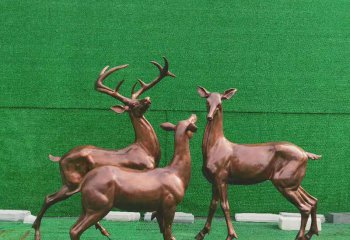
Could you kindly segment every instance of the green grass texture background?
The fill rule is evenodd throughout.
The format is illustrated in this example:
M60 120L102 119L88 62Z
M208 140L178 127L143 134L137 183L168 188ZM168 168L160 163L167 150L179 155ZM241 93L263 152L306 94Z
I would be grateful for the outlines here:
M195 88L200 85L213 92L220 92L233 87L239 90L231 100L224 101L224 131L227 138L236 143L256 143L274 141L287 141L295 143L306 150L323 156L320 161L310 161L302 186L311 194L319 198L319 213L350 211L350 36L350 2L343 0L297 0L288 1L276 0L170 1L82 1L2 0L0 4L0 67L0 209L28 209L37 214L46 195L57 191L61 185L58 165L48 160L49 153L60 157L75 146L88 145L118 149L132 143L134 138L133 130L127 114L116 115L108 108L119 103L110 97L94 90L95 80L104 66L130 65L106 79L106 84L113 88L119 80L126 79L120 91L128 97L132 86L139 77L149 83L159 72L149 61L155 60L162 64L162 56L166 56L170 63L170 70L178 77L165 79L143 96L151 96L152 105L146 116L158 134L162 150L161 166L168 164L173 156L173 133L164 132L158 125L166 121L177 122L195 113L198 117L198 131L191 140L192 170L191 183L178 211L190 212L197 216L206 216L210 200L211 188L201 172L202 162L201 145L206 119L205 101L198 96ZM296 211L295 207L283 198L270 182L249 186L231 186L229 192L231 212L265 212ZM46 216L77 216L81 210L79 194L50 208Z
M163 239L162 235L160 234L158 224L154 222L146 222L142 221L136 222L118 222L102 221L101 224L109 231L111 239L121 239L130 240L139 239L152 240ZM271 240L288 240L293 239L296 235L298 231L281 231L278 227L276 223L257 223L233 222L239 239L252 240L259 238ZM44 218L42 223L41 232L42 239L58 240L69 239L69 232L70 228L77 220L73 218ZM8 240L27 239L32 239L34 235L34 231L29 224L11 222L0 222L0 239ZM350 229L347 224L330 224L326 223L322 225L322 230L315 239L320 240L348 240L350 235ZM179 240L186 240L193 239L203 226L205 222L203 219L196 219L194 224L186 224L174 223L172 227L173 235ZM206 236L205 240L225 239L227 235L227 230L224 218L217 218L213 220L212 229L209 235ZM108 239L92 226L83 233L81 239L88 240L94 240L98 239L103 240Z

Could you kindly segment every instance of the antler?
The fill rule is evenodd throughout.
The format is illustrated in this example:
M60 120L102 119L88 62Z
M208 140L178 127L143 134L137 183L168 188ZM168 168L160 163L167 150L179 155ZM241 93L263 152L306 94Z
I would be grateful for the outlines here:
M112 73L124 68L128 67L127 63L126 65L122 65L115 67L112 68L107 71L107 70L109 67L110 66L106 66L101 72L96 82L96 83L95 87L97 91L107 94L126 104L130 103L131 99L128 98L123 96L119 93L118 92L120 87L124 81L125 80L120 81L116 87L115 90L113 90L103 84L103 81Z
M137 81L140 83L141 87L137 92L134 92L137 82L133 85L132 90L132 99L136 99L137 98L143 93L154 86L155 85L162 79L167 76L176 77L175 75L168 70L169 66L168 61L164 56L163 58L165 62L164 68L158 63L154 61L151 61L151 63L157 67L159 69L160 73L158 77L156 78L151 82L147 84L145 83L140 79Z

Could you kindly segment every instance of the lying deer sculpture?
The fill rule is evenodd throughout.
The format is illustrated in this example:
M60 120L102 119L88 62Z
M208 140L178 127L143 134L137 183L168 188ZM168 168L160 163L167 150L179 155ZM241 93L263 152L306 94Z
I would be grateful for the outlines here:
M272 181L275 187L293 204L298 208L301 214L301 226L296 238L299 240L311 239L314 234L318 234L318 230L316 218L317 203L317 199L308 194L300 185L305 173L308 159L316 160L320 158L321 156L307 152L293 144L285 142L275 142L259 144L244 144L244 145L233 143L226 139L223 132L223 121L222 100L230 99L236 92L236 88L227 90L222 94L218 93L211 93L202 87L198 87L197 91L201 97L206 98L207 106L207 123L202 143L203 161L203 174L212 185L212 199L210 204L208 217L204 228L200 231L196 237L197 240L202 240L210 230L213 217L219 200L221 201L221 207L224 213L228 230L228 235L226 239L230 240L237 237L232 224L229 207L227 192L227 184L247 185L259 183L268 180ZM310 212L312 221L310 231L305 235L305 228Z
M96 89L101 92L109 95L125 104L124 106L118 105L111 108L117 113L128 112L135 132L135 139L134 143L120 150L109 150L100 148L93 146L85 146L77 147L71 150L61 158L50 156L51 160L59 163L63 185L59 191L51 195L46 196L43 206L36 219L33 225L35 232L35 239L40 240L40 226L43 215L49 207L58 202L68 198L80 190L79 186L83 178L90 170L101 166L108 165L119 166L137 169L153 169L158 166L161 155L159 142L156 134L153 128L143 115L151 105L150 98L138 99L140 95L155 85L162 79L167 76L176 77L168 69L168 62L165 57L165 66L163 67L156 62L151 62L159 69L160 73L151 83L147 84L140 80L139 81L141 88L135 92L136 82L132 89L132 94L131 98L127 98L119 93L119 89L123 81L119 82L115 90L113 90L103 84L104 79L114 72L127 67L129 65L123 65L112 68L107 71L108 66L103 69L96 82ZM109 234L98 222L95 227L100 230L103 235L109 236Z
M173 159L169 166L146 171L110 166L103 166L92 170L88 172L81 184L81 188L83 211L79 219L71 229L70 236L72 240L78 240L85 230L99 221L114 207L124 210L131 211L157 211L151 216L157 218L160 230L163 234L164 240L176 240L172 235L172 224L175 212L177 206L182 200L190 180L191 170L191 161L189 140L197 129L195 124L196 120L196 115L192 115L189 119L181 121L176 126L170 123L164 123L160 126L165 130L169 131L171 130L175 131L175 147Z

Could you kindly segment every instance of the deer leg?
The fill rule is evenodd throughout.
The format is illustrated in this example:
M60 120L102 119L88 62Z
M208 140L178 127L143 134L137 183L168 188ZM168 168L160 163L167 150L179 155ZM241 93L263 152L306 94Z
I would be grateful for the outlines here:
M79 240L81 235L86 229L95 224L105 216L108 211L107 212L103 211L98 211L100 212L88 213L83 213L78 220L71 229L70 232L70 236L71 240Z
M215 184L213 184L212 187L212 199L209 207L209 211L207 220L203 229L199 232L195 238L197 240L203 240L206 234L210 232L212 220L217 209L218 202L219 198L219 193Z
M312 206L304 200L299 191L299 189L294 189L281 187L277 186L277 189L294 205L298 208L301 214L301 222L300 229L296 237L296 240L304 240L308 239L304 236L305 232L305 229L307 222L309 216L312 208Z
M163 215L164 227L163 236L164 240L176 240L175 237L172 236L172 225L175 213L176 207L177 206L172 206L174 207L170 207L163 209Z
M227 194L227 184L225 183L221 183L219 186L219 192L221 204L221 207L224 213L227 226L228 234L226 240L231 240L238 237L233 227L232 220L231 220L229 204Z
M311 225L310 229L306 235L305 234L306 239L311 239L314 234L318 235L319 230L318 232L317 219L317 202L319 201L308 193L300 186L299 189L300 194L301 194L306 201L312 206L311 213Z
M164 218L161 210L158 211L151 214L153 215L154 214L158 223L160 231L160 233L162 233L163 235L164 231Z
M37 216L37 217L32 226L35 230L35 240L39 240L41 239L40 232L40 227L42 218L48 208L54 204L60 201L64 200L68 198L77 192L78 191L70 191L70 190L65 184L59 191L53 194L46 196L44 203L40 211Z
M110 239L111 238L109 238L110 234L101 224L102 223L98 222L95 224L95 228L99 230L100 231L102 235L106 236L106 237Z

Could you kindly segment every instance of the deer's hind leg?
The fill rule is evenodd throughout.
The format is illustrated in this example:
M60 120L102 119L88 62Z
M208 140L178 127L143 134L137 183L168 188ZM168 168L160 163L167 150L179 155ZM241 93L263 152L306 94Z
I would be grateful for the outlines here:
M98 191L93 188L95 186L90 186L83 188L82 193L82 198L83 212L78 220L71 229L70 234L72 240L78 240L83 232L88 228L94 224L100 230L102 234L109 238L109 234L103 234L104 229L98 221L99 221L112 209L113 205L113 199L111 191L106 194L102 193Z
M310 204L305 200L300 192L299 187L295 188L286 187L278 183L274 182L275 187L282 193L282 195L294 205L296 206L301 214L301 222L300 229L296 237L296 240L304 240L308 239L304 236L305 234L305 230L309 215L310 215L312 209L312 205Z
M164 217L162 211L155 213L157 214L156 218L160 229L160 231L163 235L164 231Z
M311 226L309 232L305 235L306 239L311 239L314 234L317 235L318 235L319 229L318 231L317 220L317 204L318 200L314 197L312 196L308 193L300 186L298 190L306 201L312 206L311 213Z
M159 210L152 212L151 216L151 220L153 220L155 217L159 226L160 232L161 233L163 234L164 232L164 218L163 214L162 209L159 209Z
M107 236L105 237L109 238L110 234L107 230L108 229L106 229L102 226L100 222L98 222L95 224L95 228L99 230L103 236Z
M163 215L162 213L163 219L163 236L164 240L176 240L174 236L172 234L172 224L173 222L176 209L176 205L172 206L168 206L167 208L163 209Z
M73 226L70 231L70 234L71 240L79 240L81 235L86 229L95 224L100 220L108 213L109 209L105 209L105 210L93 212L84 212Z
M41 209L37 216L37 217L32 226L35 230L35 240L39 240L41 239L40 232L40 227L42 219L42 218L49 207L53 205L58 202L62 201L68 198L79 191L79 189L78 188L74 190L69 189L67 185L63 185L59 191L53 194L49 195L45 197L45 200Z

